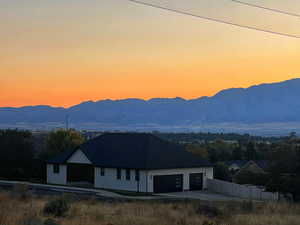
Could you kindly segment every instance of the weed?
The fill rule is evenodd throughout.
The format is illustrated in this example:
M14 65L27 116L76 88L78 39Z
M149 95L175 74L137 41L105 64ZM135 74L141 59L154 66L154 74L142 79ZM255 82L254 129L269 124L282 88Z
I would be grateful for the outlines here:
M44 208L43 212L47 215L52 215L56 217L61 217L65 216L68 211L70 207L70 203L69 202L64 195L54 199L47 202Z

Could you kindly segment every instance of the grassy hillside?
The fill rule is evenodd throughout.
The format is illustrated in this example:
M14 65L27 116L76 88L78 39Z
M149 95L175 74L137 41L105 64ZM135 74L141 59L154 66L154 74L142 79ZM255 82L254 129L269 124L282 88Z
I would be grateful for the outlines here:
M267 203L253 204L248 202L240 203L211 203L195 201L169 202L124 202L100 201L95 199L75 200L69 197L64 197L70 204L70 208L63 217L55 217L52 215L45 215L43 210L47 202L51 201L57 197L52 196L42 197L30 196L24 197L8 192L0 192L0 225L53 225L57 224L64 225L263 225L267 224L278 225L298 225L300 220L300 206L284 203Z

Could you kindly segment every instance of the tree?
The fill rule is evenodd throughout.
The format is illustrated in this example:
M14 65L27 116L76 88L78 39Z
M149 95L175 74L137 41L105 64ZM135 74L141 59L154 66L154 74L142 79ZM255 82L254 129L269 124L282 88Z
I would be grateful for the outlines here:
M186 150L198 156L200 157L198 158L204 159L208 159L208 152L206 148L198 144L189 144L186 146Z
M235 175L233 181L239 184L249 184L261 186L265 186L269 179L269 175L264 173L256 173L248 171L241 171Z
M236 149L235 147L232 153L232 159L235 160L242 160L243 158L243 152L241 146L237 146Z
M206 147L208 151L210 161L214 162L231 160L233 148L237 146L234 144L225 143L224 141L220 140L216 140L216 141L206 144Z
M296 153L296 173L299 177L300 175L300 148L297 148Z
M49 134L46 139L46 148L45 152L42 153L41 157L45 159L47 159L65 151L71 150L78 146L84 142L84 137L80 134L82 133L75 131L77 130L67 130L59 129L61 130L54 131L50 133Z
M300 176L299 170L300 166L300 154L297 145L287 142L288 143L283 143L278 146L274 151L272 155L271 162L270 172L271 178L267 186L267 190L287 194L291 194L294 201L300 201L300 179L299 174Z
M252 141L248 143L246 149L246 159L249 160L255 160L256 158L257 153L256 152L255 145Z
M214 178L217 179L221 180L230 181L231 179L228 167L223 163L221 162L219 162L215 164L214 171Z
M33 162L32 164L34 158L33 141L31 133L29 131L9 130L0 130L0 177L3 177L7 179L22 179L27 178L31 176L33 172Z
M260 160L264 159L265 160L269 159L271 154L272 154L272 150L274 146L273 147L269 144L265 143L258 143L256 146L256 159L260 159Z

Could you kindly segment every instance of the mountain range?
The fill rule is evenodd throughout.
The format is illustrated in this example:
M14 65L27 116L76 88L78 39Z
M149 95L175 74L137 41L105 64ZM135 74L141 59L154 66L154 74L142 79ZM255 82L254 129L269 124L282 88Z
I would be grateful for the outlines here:
M5 124L26 123L30 124L41 123L63 123L68 115L72 124L76 127L76 124L89 123L96 123L105 125L107 127L116 125L125 127L143 126L198 126L202 124L219 123L237 123L250 124L300 122L300 78L277 83L263 84L258 85L247 88L235 88L223 90L211 97L201 97L196 99L186 100L182 98L156 98L148 100L134 99L89 101L67 108L44 106L27 106L18 108L8 107L4 107L0 108L0 124Z

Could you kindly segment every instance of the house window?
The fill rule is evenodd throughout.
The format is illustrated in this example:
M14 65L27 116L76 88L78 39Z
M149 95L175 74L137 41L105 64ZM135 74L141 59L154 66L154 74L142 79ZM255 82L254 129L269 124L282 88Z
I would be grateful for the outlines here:
M100 168L100 174L101 176L105 176L105 168Z
M117 170L117 179L120 180L121 178L121 169L119 167Z
M126 180L130 180L130 169L126 169Z
M57 173L56 174L60 172L60 169L59 164L54 164L53 167L53 173Z
M140 172L137 168L135 171L135 179L136 181L140 181Z

